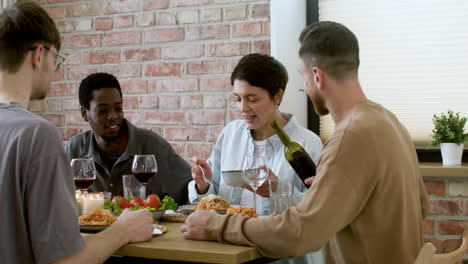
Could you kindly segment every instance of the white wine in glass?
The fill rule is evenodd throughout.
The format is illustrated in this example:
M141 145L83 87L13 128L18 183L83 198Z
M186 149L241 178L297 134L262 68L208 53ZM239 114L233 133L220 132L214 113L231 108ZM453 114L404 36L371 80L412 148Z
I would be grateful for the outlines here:
M244 162L242 170L242 176L244 179L254 191L253 193L254 201L254 210L256 211L257 207L256 200L256 192L259 187L264 183L268 176L268 168L266 164L266 159L262 156L246 156Z

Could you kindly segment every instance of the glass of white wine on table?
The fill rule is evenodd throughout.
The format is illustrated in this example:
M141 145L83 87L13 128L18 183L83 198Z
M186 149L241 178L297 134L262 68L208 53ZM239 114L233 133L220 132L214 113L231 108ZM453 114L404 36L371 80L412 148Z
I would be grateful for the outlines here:
M256 196L256 192L259 187L264 183L268 176L268 168L266 164L266 160L264 156L259 156L256 155L252 156L246 156L244 162L241 175L253 190L254 209L256 213L257 211Z
M132 172L135 177L143 184L144 193L141 195L146 198L146 188L149 181L156 175L158 167L157 168L157 163L154 155L135 155L133 159L132 168Z

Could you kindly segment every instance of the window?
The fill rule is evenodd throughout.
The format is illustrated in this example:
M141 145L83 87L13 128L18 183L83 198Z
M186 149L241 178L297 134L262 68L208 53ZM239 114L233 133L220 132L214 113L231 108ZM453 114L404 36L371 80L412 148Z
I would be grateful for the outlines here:
M308 13L317 14L320 21L329 20L344 24L354 32L359 40L361 63L359 73L361 84L368 98L381 104L396 114L399 119L408 129L416 145L424 148L430 140L433 113L445 112L449 109L468 117L468 33L466 29L468 25L468 2L457 0L438 1L434 0L425 1L419 0L412 1L328 0L317 1L308 1ZM325 140L333 131L333 123L329 116L320 118L320 135Z

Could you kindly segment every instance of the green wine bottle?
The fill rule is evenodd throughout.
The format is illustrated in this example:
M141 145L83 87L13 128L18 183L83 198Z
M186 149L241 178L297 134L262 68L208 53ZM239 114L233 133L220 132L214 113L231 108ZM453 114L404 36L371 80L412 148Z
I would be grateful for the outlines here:
M284 146L284 153L286 159L303 182L308 178L316 175L316 166L312 160L309 155L305 150L303 146L296 142L291 140L285 132L280 126L277 120L276 120L271 123L271 126L274 130L282 142Z

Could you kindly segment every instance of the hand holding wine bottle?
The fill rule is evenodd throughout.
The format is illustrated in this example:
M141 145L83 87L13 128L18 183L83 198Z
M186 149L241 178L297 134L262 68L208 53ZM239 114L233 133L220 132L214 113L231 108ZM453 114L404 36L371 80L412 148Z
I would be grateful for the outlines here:
M272 127L284 145L284 149L285 157L294 170L298 175L307 187L306 179L316 175L316 168L315 164L305 150L303 146L296 142L292 141L282 128L276 120L271 123Z

